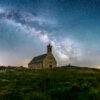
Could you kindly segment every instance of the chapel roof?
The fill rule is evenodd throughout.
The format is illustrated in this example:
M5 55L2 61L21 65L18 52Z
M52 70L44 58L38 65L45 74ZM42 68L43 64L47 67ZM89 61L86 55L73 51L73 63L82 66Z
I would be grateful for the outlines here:
M37 62L42 62L47 55L48 54L44 54L39 56L34 57L30 63L28 64L39 63Z

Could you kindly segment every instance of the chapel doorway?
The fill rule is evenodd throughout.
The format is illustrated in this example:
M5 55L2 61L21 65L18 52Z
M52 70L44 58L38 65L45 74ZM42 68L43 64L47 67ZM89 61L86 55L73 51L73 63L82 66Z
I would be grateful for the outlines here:
M50 70L52 67L52 65L49 65Z

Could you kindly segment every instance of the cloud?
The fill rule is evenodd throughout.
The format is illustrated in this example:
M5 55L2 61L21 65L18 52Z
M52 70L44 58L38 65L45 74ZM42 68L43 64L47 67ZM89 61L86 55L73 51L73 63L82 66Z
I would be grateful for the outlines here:
M44 29L45 30L37 29L29 24L28 22L34 21L36 20L40 21L39 22L47 21L45 20L43 20L43 21L39 19L39 20L38 19L34 19L33 15L29 14L30 13L24 14L19 13L21 12L12 11L8 11L0 10L1 11L0 15L2 18L1 20L9 25L16 27L16 29L20 29L23 34L27 34L27 37L28 35L31 39L36 37L36 38L40 39L36 41L40 42L39 41L46 45L49 43L51 43L53 46L54 51L54 55L56 56L58 63L58 65L63 64L73 63L72 62L70 58L78 59L78 58L80 55L81 54L80 48L77 43L76 41L72 41L71 39L67 38L63 38L60 40L58 40L55 36L49 35L52 33L50 33ZM25 60L21 63L23 63L23 65L27 64L26 62L30 60L25 61L27 60ZM23 23L22 21L23 19ZM79 50L80 52L78 52ZM27 59L26 57L25 59Z
M29 26L34 26L33 23L38 25L38 27L42 27L43 25L48 26L48 25L53 26L57 25L56 24L56 22L52 20L48 19L48 21L44 16L40 15L35 15L31 12L27 12L23 11L20 10L15 8L14 10L9 8L8 9L6 8L0 8L0 19L7 19L11 20L9 19L14 20L17 22L18 22L22 24L27 24L25 25L30 24L32 24Z
M23 60L22 60L20 65L23 65L24 67L28 67L28 63L32 60L30 59L25 59Z
M55 38L57 37L54 37L50 36L48 32L34 29L35 28L28 27L28 29L30 32L28 33L32 33L31 34L36 36L39 37L40 40L47 45L49 43L51 43L53 45L54 51L55 54L58 61L58 64L62 64L60 63L66 64L71 63L70 57L77 59L81 56L81 52L80 47L79 48L77 44L74 40L73 43L71 39L69 42L69 39L64 38L61 40L60 41Z
M4 9L0 8L0 14L5 12Z
M70 39L70 42L67 38L66 40L64 39L60 40L60 41L55 38L57 37L53 37L49 36L49 33L47 31L37 30L33 27L31 27L28 25L24 25L20 23L16 22L13 20L7 20L9 19L5 20L6 22L12 24L14 27L14 25L18 27L20 27L20 29L24 30L25 33L23 34L27 34L31 37L35 37L34 36L39 38L39 39L43 44L44 42L46 46L49 42L50 43L53 45L55 55L56 55L58 62L58 64L62 64L60 63L66 64L71 63L70 58L70 56L73 56L71 57L75 56L75 58L78 52L76 52L76 48L74 47L75 43L74 44L70 43L72 42ZM73 54L73 55L69 55L69 54Z

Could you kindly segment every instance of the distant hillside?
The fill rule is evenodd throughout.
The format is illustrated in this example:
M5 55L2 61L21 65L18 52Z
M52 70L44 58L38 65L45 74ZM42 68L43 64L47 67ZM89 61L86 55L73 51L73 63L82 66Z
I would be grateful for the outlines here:
M99 69L87 68L83 68L72 66L67 66L58 68L50 69L43 69L39 70L33 69L29 69L21 67L18 68L14 67L0 67L0 100L100 100L100 71Z

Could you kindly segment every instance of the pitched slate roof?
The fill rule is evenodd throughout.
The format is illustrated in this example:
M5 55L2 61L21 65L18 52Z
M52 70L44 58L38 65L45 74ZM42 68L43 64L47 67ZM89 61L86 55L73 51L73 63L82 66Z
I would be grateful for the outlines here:
M28 64L39 63L37 62L42 62L47 55L48 54L44 54L33 58L31 62Z

